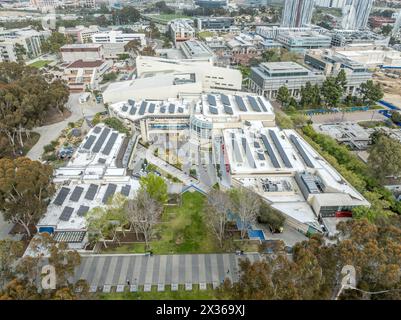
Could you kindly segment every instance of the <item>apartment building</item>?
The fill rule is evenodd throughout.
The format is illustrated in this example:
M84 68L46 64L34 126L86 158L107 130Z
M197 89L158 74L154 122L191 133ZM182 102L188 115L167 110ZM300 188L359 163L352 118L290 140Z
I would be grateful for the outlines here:
M194 38L195 38L195 30L193 26L193 21L189 19L176 19L178 20L174 20L170 21L168 28L169 28L169 33L172 40L175 46L178 42L180 42L190 40Z

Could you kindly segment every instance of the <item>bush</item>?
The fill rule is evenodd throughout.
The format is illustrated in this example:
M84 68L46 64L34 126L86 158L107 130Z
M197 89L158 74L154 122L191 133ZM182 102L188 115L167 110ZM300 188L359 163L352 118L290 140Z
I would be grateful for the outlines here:
M56 155L53 152L52 154L43 156L43 160L46 161L56 161L58 159Z
M124 125L122 121L115 117L110 117L112 118L106 118L103 122L108 126L122 133L128 134L129 132L129 131Z
M285 218L284 216L267 204L266 203L262 203L260 210L260 212L258 218L258 222L263 224L267 224L269 226L274 230L279 230L284 227Z
M50 144L46 145L44 147L44 152L47 153L54 151L55 149L54 145Z

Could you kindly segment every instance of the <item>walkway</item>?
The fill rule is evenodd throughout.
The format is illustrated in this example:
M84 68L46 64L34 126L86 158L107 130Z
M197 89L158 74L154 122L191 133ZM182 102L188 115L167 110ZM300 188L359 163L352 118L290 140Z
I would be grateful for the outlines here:
M93 116L98 112L105 111L103 104L96 104L91 101L85 104L80 104L78 100L81 94L71 94L68 103L68 107L71 112L71 116L60 122L45 126L35 128L33 131L40 134L40 138L36 144L32 148L28 153L27 156L33 160L40 160L42 154L44 146L48 144L52 141L57 139L61 135L62 130L66 128L69 122L74 122L84 117L89 116Z
M239 259L247 258L252 262L262 259L258 253L241 255L240 257L234 254L210 254L166 255L155 255L151 256L143 255L109 255L103 254L82 256L80 265L75 274L74 281L81 279L86 280L94 292L94 287L126 285L128 279L131 285L156 285L160 284L164 285L181 284L212 284L216 287L227 277L234 281L238 281L238 263Z

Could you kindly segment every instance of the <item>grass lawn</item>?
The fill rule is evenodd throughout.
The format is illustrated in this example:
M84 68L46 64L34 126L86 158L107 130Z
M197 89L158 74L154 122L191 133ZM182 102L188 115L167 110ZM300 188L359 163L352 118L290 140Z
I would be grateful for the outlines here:
M178 291L171 291L169 286L166 285L164 292L157 292L157 286L152 286L151 292L145 292L141 291L134 293L129 292L119 293L114 292L112 293L102 293L98 295L99 299L106 300L215 300L216 298L215 292L209 285L207 290L199 290L199 287L197 285L193 285L193 291L185 291L184 286L180 285Z
M168 22L171 20L177 19L192 18L190 17L185 15L179 14L162 14L155 16L151 16L152 19L156 21L157 20L161 21Z
M161 221L157 228L157 240L151 241L151 249L154 254L198 253L216 253L225 251L218 246L217 241L213 234L209 231L205 223L203 210L205 197L201 194L197 192L192 193L188 192L182 196L182 205L166 207L162 215ZM111 253L144 253L144 244L130 244L107 250L104 252Z
M198 37L201 39L205 39L207 37L211 37L215 34L213 32L207 31L203 31L198 33Z
M30 66L34 67L39 69L47 65L52 61L50 60L39 60L29 65Z

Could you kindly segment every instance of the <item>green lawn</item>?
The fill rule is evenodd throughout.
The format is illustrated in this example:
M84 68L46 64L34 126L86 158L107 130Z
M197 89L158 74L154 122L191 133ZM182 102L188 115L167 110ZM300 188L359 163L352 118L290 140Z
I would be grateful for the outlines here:
M192 193L188 192L182 196L182 206L170 206L165 208L160 224L157 227L157 240L151 242L151 250L156 254L196 253L215 253L224 251L218 245L214 236L208 229L205 223L203 210L204 204L204 196L197 192ZM144 244L130 244L108 250L104 250L108 253L144 253Z
M98 295L99 299L106 300L215 300L216 296L215 292L209 285L207 290L199 290L199 287L197 285L193 285L193 291L185 291L184 286L180 285L178 291L173 292L170 290L170 286L166 286L164 292L157 292L157 286L152 286L152 292L146 292L140 291L136 293L127 292L121 293L102 293Z
M198 35L199 38L204 40L207 37L211 37L215 34L213 32L207 31L201 31L203 32L199 32Z
M161 14L159 15L153 15L149 16L152 20L157 21L169 22L170 21L175 19L179 19L192 18L190 17L185 15L179 14Z
M39 60L29 65L30 66L34 67L39 69L47 65L52 61L50 60Z

